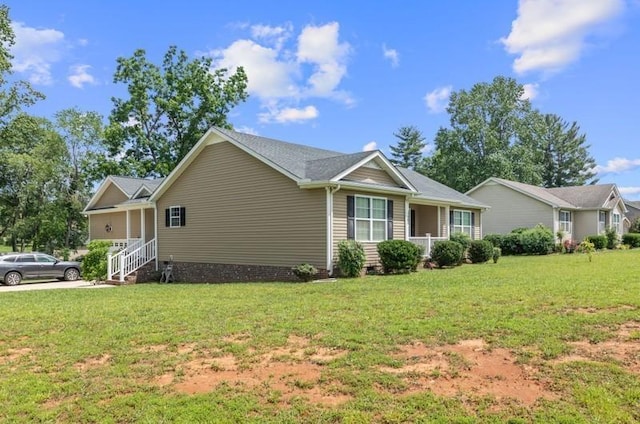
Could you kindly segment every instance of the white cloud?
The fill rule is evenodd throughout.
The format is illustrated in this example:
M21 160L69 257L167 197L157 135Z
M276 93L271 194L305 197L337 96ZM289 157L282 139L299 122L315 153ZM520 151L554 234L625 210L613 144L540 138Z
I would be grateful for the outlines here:
M399 66L399 53L394 49L389 48L384 44L383 43L382 49L384 58L389 60L391 63L391 67L395 68Z
M235 131L242 133L253 135L259 135L258 131L251 127L245 126L240 127L234 128Z
M74 65L70 67L71 75L68 76L68 80L72 86L79 88L84 88L84 84L96 84L95 78L87 72L92 67L89 65Z
M347 64L351 51L350 45L339 40L339 23L333 22L328 24L319 26L311 25L304 27L297 37L292 37L294 31L291 23L280 26L254 25L244 25L238 28L244 30L249 29L251 38L237 40L224 49L216 50L209 53L214 59L214 68L226 68L232 71L241 65L247 73L249 94L258 98L264 111L259 114L260 122L282 123L287 122L301 122L317 118L320 114L314 105L300 109L296 106L301 100L313 98L328 98L348 106L354 105L354 101L350 94L339 87L347 72Z
M638 186L634 186L636 187L630 186L632 187L618 187L621 194L626 196L640 194L640 187Z
M377 142L373 141L371 141L363 146L362 151L372 151L377 150Z
M452 85L440 87L426 94L424 98L428 109L430 113L440 113L444 111L448 103L449 98L452 90Z
M597 165L593 170L598 174L618 174L635 169L640 168L640 159L629 159L617 157L611 160L607 161L606 165Z
M89 45L89 40L85 39L79 39L77 42L79 46L80 46L84 47Z
M60 60L64 46L64 33L53 29L38 29L29 27L20 22L14 22L11 25L15 34L15 44L11 47L11 52L14 57L12 62L13 68L16 72L25 73L29 81L34 84L48 85L54 81L51 75L51 65Z
M319 116L319 112L315 106L310 105L303 108L297 108L287 107L280 109L275 108L263 113L259 113L259 119L261 123L300 123L317 118Z
M506 37L500 40L504 45L507 52L518 55L513 64L514 72L521 74L534 70L547 71L557 71L578 59L586 46L586 39L602 24L611 19L621 12L624 6L624 0L519 0L518 17L512 23L511 33Z
M539 84L535 83L526 83L528 84L523 84L524 92L521 97L522 100L531 100L535 99L538 95L539 94L538 90Z

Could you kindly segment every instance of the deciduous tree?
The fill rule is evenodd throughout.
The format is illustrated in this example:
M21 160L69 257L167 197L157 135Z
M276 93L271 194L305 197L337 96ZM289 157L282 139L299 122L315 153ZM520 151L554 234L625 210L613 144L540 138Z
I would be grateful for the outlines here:
M113 82L127 85L128 98L112 98L114 107L109 118L109 125L105 134L109 156L101 165L102 174L117 173L139 177L166 176L188 152L211 125L231 128L226 116L232 108L246 99L247 76L240 66L233 74L224 69L212 69L212 60L206 57L189 59L186 53L173 46L166 51L161 67L149 61L144 50L136 50L131 58L118 58Z

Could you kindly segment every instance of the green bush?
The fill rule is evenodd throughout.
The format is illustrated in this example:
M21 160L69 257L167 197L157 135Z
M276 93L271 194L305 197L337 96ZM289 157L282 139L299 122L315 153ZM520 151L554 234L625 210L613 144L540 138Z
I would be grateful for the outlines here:
M497 263L502 253L500 248L498 247L493 247L493 251L492 255L493 263Z
M307 263L303 263L292 268L292 271L301 281L306 282L312 281L315 277L319 271L312 265Z
M629 230L630 233L640 233L640 216L638 217L636 217L631 223Z
M541 225L538 225L533 228L526 230L521 233L521 240L523 253L534 255L545 255L553 252L555 239L551 230Z
M500 247L503 254L506 255L519 255L524 252L522 244L522 235L519 233L511 233L503 236Z
M463 246L463 250L466 251L470 247L472 240L470 236L466 233L461 232L457 232L450 235L449 239L462 245Z
M605 249L607 246L607 239L606 235L589 235L585 237L585 240L588 241L593 244L595 249L600 250Z
M424 247L415 244L405 240L387 240L377 244L377 251L385 274L390 273L408 273L417 270L418 263L420 263L424 253Z
M492 258L493 254L493 247L492 243L486 240L473 240L468 250L468 256L472 263L484 263L488 261Z
M363 245L355 240L343 240L338 243L338 266L343 276L351 278L359 276L361 273L366 261L366 256Z
M619 238L615 228L611 227L606 229L605 235L607 239L607 248L610 249L614 249L618 246L619 242Z
M483 239L490 242L495 247L501 247L502 241L504 236L500 234L486 234Z
M454 241L448 240L446 241L439 241L434 244L431 253L431 258L439 267L460 265L463 259L464 249L460 243Z
M84 257L81 265L83 279L90 281L105 281L107 278L107 263L109 250L111 246L111 241L105 240L92 240L88 246L88 251Z
M622 236L622 244L627 245L631 248L636 248L640 247L640 234L638 233L627 233Z

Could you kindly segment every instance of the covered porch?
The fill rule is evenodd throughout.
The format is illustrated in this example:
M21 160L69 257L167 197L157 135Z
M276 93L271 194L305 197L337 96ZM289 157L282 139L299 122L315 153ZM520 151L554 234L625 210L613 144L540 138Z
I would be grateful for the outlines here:
M407 228L408 240L418 245L424 246L425 250L424 256L428 257L434 244L438 241L449 240L449 227L448 223L449 211L449 206L441 205L409 203L408 207Z
M112 208L88 212L89 218L89 240L111 240L113 252L128 248L131 249L149 242L155 238L155 209L152 207L144 207L137 209L130 209Z

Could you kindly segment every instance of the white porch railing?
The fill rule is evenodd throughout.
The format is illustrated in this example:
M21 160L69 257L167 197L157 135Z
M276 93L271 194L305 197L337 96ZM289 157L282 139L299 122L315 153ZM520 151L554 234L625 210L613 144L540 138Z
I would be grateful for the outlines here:
M124 249L129 248L129 250L133 250L142 245L143 241L141 238L132 238L128 239L112 239L111 241L112 245L110 251L114 252L120 251Z
M123 282L125 277L149 262L155 259L156 255L156 238L142 245L142 239L137 243L132 243L127 247L114 255L109 254L107 264L107 278L110 279L117 275L119 281Z
M435 242L440 241L448 240L448 237L433 237L427 233L425 237L410 237L409 240L413 243L425 247L424 256L429 258L432 249Z

